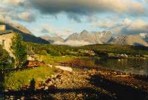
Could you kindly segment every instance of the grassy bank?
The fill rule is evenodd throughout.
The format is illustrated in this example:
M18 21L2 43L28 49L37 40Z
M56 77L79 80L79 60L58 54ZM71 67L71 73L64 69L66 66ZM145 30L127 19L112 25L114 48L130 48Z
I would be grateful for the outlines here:
M55 69L48 67L44 67L46 66L42 67L41 67L30 69L19 71L12 72L8 73L5 77L5 83L4 85L5 89L20 90L22 87L27 86L29 85L32 79L34 79L36 83L39 81L46 81L44 80L50 77L50 76L54 74Z

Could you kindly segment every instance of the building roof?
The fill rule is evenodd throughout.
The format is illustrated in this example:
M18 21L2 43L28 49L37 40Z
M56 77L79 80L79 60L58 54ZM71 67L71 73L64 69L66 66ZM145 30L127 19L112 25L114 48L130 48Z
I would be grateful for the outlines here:
M2 35L9 34L13 32L12 30L7 30L5 31L0 31L0 35Z

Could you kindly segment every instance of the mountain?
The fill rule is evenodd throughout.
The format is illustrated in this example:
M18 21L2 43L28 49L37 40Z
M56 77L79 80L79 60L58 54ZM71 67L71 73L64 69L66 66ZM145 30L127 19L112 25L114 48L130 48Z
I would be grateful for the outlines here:
M41 38L45 40L51 42L49 43L60 42L64 42L64 39L58 36L54 36L44 35L46 36L41 36Z
M80 33L81 34L75 33L73 34L68 37L65 41L83 41L87 42L91 44L102 44L107 43L110 39L112 35L112 33L108 31L99 32L95 32L89 33L89 32L85 30Z
M6 25L6 30L12 30L17 33L18 33L22 36L24 41L28 42L41 43L45 43L45 44L49 43L49 42L43 39L42 39L39 37L34 36L28 29L23 26L19 24L12 23L8 23L0 22L0 24Z
M108 44L109 43L110 44L114 44L125 45L129 45L142 46L148 46L148 43L138 35L121 35L113 37L109 40Z

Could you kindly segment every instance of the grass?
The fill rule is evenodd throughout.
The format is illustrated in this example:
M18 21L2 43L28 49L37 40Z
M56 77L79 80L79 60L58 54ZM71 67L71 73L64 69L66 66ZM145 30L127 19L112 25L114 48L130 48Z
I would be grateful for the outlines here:
M45 67L45 66L43 67L39 67L31 69L24 70L20 71L11 72L5 76L5 83L4 85L5 89L19 90L24 86L29 85L31 80L33 79L37 82L38 81L44 81L52 75L54 74L55 69L49 67Z
M27 86L29 85L32 79L34 79L36 82L37 84L39 81L43 81L43 82L47 79L52 75L53 75L56 70L55 68L52 68L44 66L43 67L39 67L31 69L21 70L23 71L17 71L11 72L6 75L5 74L5 79L4 88L7 89L16 90L20 90L22 87ZM91 58L85 57L68 56L59 56L43 55L36 55L37 59L44 61L46 64L50 64L54 66L54 65L58 65L58 63L62 62L66 62L67 64L67 62L78 65L78 66L82 65L80 66L94 66L94 63Z
M43 61L47 64L50 64L55 65L60 62L70 62L74 59L79 58L75 56L58 56L44 55L36 55L38 60L42 60Z

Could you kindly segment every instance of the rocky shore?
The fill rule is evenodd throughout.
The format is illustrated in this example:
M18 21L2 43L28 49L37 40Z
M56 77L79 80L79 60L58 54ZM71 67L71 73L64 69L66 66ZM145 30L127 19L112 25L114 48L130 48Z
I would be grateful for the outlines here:
M143 78L140 76L128 74L116 71L104 69L105 68L99 68L99 66L96 70L96 68L87 69L86 67L85 69L81 68L73 68L73 71L66 71L59 69L57 71L55 75L46 80L41 84L39 82L34 83L36 84L40 84L41 85L36 86L32 89L29 89L31 88L26 86L26 87L19 91L15 91L11 90L5 91L5 100L11 100L15 99L24 100L28 99L37 100L47 100L51 99L56 100L148 100L148 81L147 77Z

